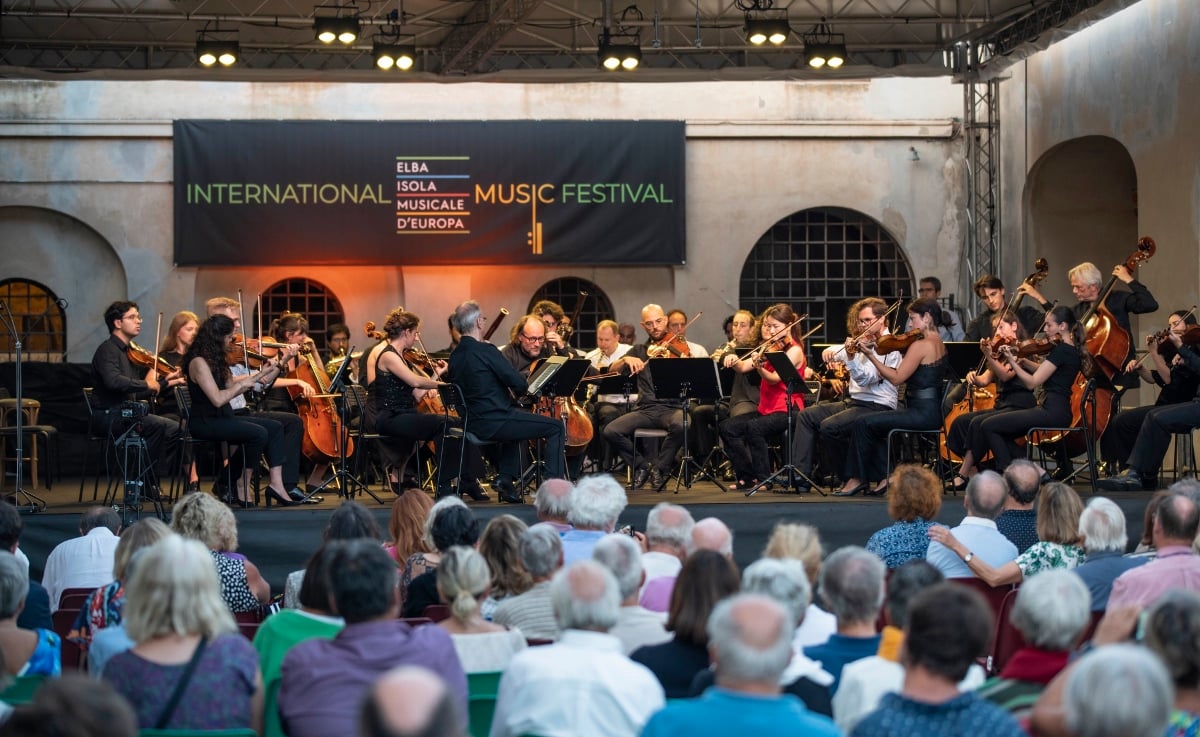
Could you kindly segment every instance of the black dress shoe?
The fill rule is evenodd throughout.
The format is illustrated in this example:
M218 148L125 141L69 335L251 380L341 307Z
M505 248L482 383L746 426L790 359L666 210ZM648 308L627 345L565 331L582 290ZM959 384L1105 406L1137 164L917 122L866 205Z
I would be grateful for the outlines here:
M1109 491L1140 491L1144 489L1144 484L1140 475L1131 469L1119 475L1104 479L1101 479L1096 482L1097 487Z
M885 482L882 486L877 489L868 489L863 492L865 496L876 497L881 497L886 496L888 489L889 483Z
M648 479L649 486L655 491L661 491L667 482L667 477L660 471L656 468L651 468Z
M524 500L522 495L517 489L511 480L499 479L492 484L493 488L497 493L499 500L506 503L523 504Z
M841 497L849 497L857 495L861 492L866 491L868 486L867 482L860 482L859 484L849 489L844 489L833 492L832 496Z
M464 481L460 481L459 491L460 495L464 494L474 501L488 501L489 497L477 480L473 479Z
M639 468L634 474L630 488L634 490L638 490L644 487L649 479L651 471L649 466Z

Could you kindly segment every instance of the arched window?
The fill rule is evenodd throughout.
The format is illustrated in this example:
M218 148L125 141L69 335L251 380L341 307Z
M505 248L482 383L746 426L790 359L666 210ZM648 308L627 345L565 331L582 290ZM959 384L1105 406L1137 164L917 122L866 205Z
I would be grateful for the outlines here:
M66 332L65 302L60 300L50 289L40 283L25 279L13 278L0 281L0 297L8 306L22 342L22 360L61 362L65 360ZM0 349L9 361L15 360L15 340L7 330L0 330Z
M842 342L846 337L845 314L854 301L866 296L878 296L890 301L902 294L908 299L914 295L912 271L898 244L884 228L868 216L849 209L827 207L799 211L779 221L761 236L745 261L739 283L739 305L757 314L774 303L788 303L799 314L809 315L803 324L805 332L825 323L809 338L808 343Z
M595 335L598 322L605 319L613 319L615 314L611 301L601 288L590 281L574 277L562 277L543 284L533 295L526 309L527 314L535 303L544 299L553 301L560 305L569 318L575 311L581 297L581 292L586 292L588 296L584 300L579 316L578 325L573 326L573 334L569 341L570 345L586 352L596 347Z
M345 322L344 313L339 300L327 287L317 281L299 277L282 280L272 285L262 294L263 319L262 323L264 332L269 332L271 322L285 312L297 312L304 316L308 323L309 334L323 355L326 350L326 330L329 325ZM251 332L257 329L257 306L254 317L256 322L246 328Z

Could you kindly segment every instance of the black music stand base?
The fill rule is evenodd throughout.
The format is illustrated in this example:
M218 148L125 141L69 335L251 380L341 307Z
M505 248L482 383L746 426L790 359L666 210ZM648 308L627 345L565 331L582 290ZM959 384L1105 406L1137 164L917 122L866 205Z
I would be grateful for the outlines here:
M348 422L349 415L348 388L344 381L345 369L351 361L345 361L338 369L330 383L330 390L339 393L341 402L339 409L341 425L339 444L338 463L332 476L314 489L309 489L301 501L306 502L335 483L339 496L352 501L359 488L379 504L384 505L384 501L378 496L363 482L348 470L346 450L350 437ZM403 475L403 468L399 472Z
M788 420L785 430L786 454L787 461L785 465L747 491L744 496L750 497L773 482L777 478L786 473L787 487L790 493L794 486L797 477L809 484L810 490L814 490L822 497L827 496L826 492L808 475L792 463L792 430L796 416L796 408L793 402L793 396L799 393L811 396L811 392L803 391L797 392L795 387L803 385L803 381L785 352L773 352L766 354L776 372L785 383L786 401Z

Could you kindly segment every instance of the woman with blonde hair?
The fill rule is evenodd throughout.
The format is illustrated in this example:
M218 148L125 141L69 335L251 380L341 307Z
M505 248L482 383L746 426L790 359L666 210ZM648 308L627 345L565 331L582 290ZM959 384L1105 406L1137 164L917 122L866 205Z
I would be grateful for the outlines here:
M533 586L532 578L520 559L520 537L529 529L524 522L512 515L505 514L494 518L487 523L480 537L478 549L492 573L491 592L481 607L484 618L490 621L499 601L507 597L523 594Z
M124 627L135 644L132 650L112 656L102 676L135 707L140 729L210 730L251 728L261 732L263 692L256 651L240 633L221 595L220 586L208 552L199 542L171 535L147 549L139 560L129 584L128 599L124 614Z
M221 593L230 610L235 613L255 611L270 600L270 587L254 564L236 552L238 544L236 520L232 512L224 505L208 494L196 493L186 495L173 507L171 529L184 537L200 542L208 549L219 578Z
M799 649L811 645L823 644L836 630L837 622L835 616L823 609L816 603L820 569L823 555L819 532L815 526L802 523L777 523L763 553L763 558L794 559L801 561L813 592L812 601L807 607L803 621L796 631L793 640L793 647Z
M481 612L481 606L491 588L491 573L484 558L471 547L455 546L445 552L437 569L437 589L442 601L449 605L451 616L437 624L449 632L465 672L470 673L503 671L516 653L527 646L524 636L518 628L511 629L486 621Z

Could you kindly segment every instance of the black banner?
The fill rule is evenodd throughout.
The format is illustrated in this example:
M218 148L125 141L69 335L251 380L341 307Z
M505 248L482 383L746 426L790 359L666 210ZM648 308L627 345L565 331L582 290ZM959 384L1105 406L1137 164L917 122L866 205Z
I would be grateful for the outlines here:
M682 122L501 121L497 122L187 121L174 122L174 258L177 265L570 264L682 264L685 260L685 219L684 126Z

